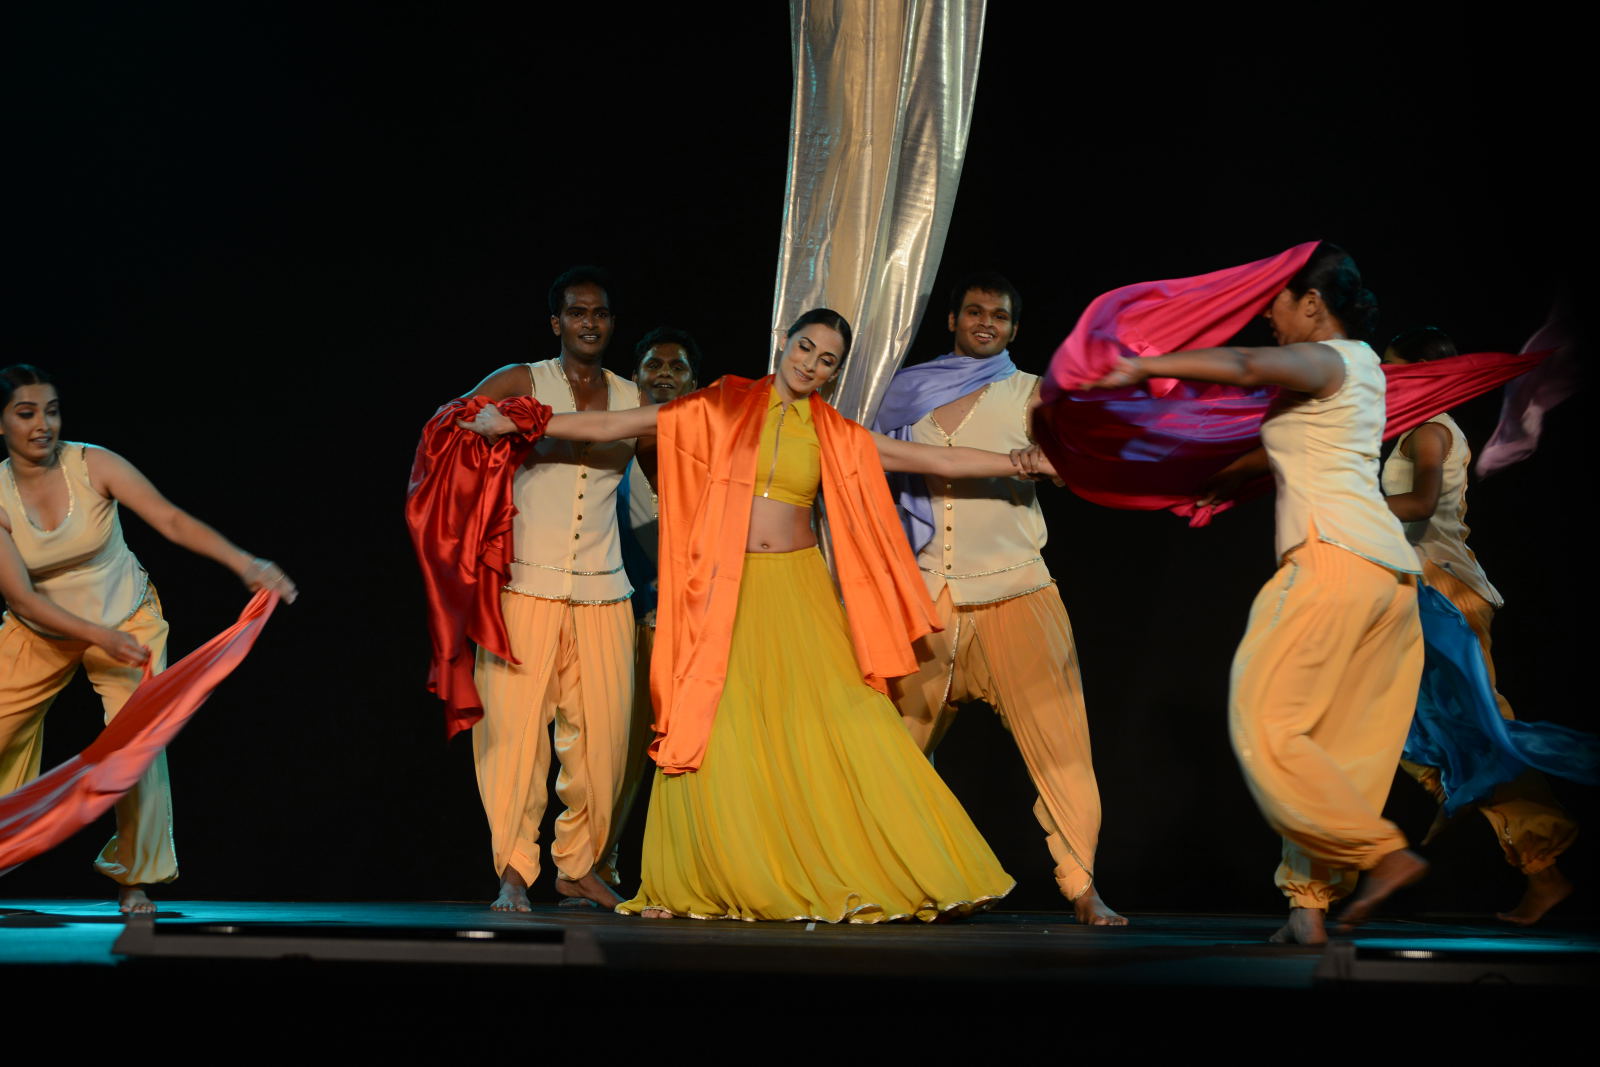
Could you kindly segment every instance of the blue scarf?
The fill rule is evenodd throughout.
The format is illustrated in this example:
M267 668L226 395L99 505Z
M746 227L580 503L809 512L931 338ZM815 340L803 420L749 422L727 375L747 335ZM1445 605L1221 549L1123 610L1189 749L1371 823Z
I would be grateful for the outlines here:
M631 600L636 621L640 621L657 607L657 569L633 530L630 506L630 471L626 468L616 491L617 521L621 554L625 572L634 590ZM630 464L639 462L635 457Z
M1440 769L1446 816L1452 816L1465 805L1489 800L1496 786L1512 780L1530 768L1585 784L1600 784L1600 738L1556 723L1502 719L1477 637L1459 610L1438 590L1422 584L1418 601L1425 646L1425 661L1416 710L1403 755L1406 760Z
M1018 371L1007 349L992 357L978 358L959 356L952 352L931 361L900 370L892 379L874 422L874 429L898 440L912 441L911 427L933 410L992 383L1008 378ZM902 523L915 554L932 539L935 530L931 498L924 478L920 475L893 473L888 476Z

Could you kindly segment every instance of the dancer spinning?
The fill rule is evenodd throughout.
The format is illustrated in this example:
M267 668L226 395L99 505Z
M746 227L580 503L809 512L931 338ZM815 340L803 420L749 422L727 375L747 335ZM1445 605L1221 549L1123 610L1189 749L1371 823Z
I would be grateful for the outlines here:
M164 666L168 630L155 589L122 538L117 504L124 503L172 542L232 569L252 591L270 587L292 602L296 588L277 565L242 551L209 527L168 502L142 474L119 455L95 446L61 441L60 400L51 379L35 367L20 364L0 370L0 424L8 457L0 466L0 588L10 609L0 627L0 794L9 793L40 774L43 718L81 663L101 697L108 723L142 680L142 664L158 673ZM154 912L144 886L173 881L178 872L172 836L169 782L164 752L116 806L117 832L96 859L96 869L120 884L119 905L123 912Z
M1464 434L1448 413L1440 413L1399 439L1381 474L1389 508L1405 525L1405 532L1421 557L1425 582L1448 598L1461 611L1479 641L1491 685L1495 677L1489 629L1495 612L1504 603L1467 544L1465 488L1472 455ZM1490 823L1508 861L1527 877L1526 887L1519 905L1497 917L1521 925L1531 925L1572 892L1573 886L1555 863L1577 836L1577 825L1554 797L1544 776L1531 768L1475 806ZM1392 340L1382 357L1385 363L1406 365L1456 356L1456 346L1445 332L1429 327L1403 333ZM1404 760L1401 766L1442 804L1445 798L1439 769ZM1494 697L1504 719L1515 718L1508 701L1495 690ZM1445 824L1443 809L1422 844L1426 845Z
M1351 258L1337 246L1322 244L1265 311L1279 347L1203 349L1132 360L1123 359L1092 388L1125 388L1158 377L1284 390L1260 431L1276 484L1276 549L1281 568L1258 594L1232 668L1229 733L1248 785L1269 822L1285 839L1276 881L1290 902L1289 921L1272 940L1314 945L1326 941L1324 917L1329 904L1353 891L1359 871L1366 874L1341 919L1351 925L1366 920L1383 899L1427 870L1397 827L1381 814L1414 708L1423 655L1416 603L1417 557L1378 489L1376 463L1384 420L1385 383L1376 354L1348 335L1363 332L1377 309Z
M817 308L791 326L775 375L756 381L730 377L666 406L553 417L546 433L582 440L625 439L658 430L662 524L661 599L652 683L657 710L654 783L642 863L643 887L618 910L655 917L876 921L968 913L1006 894L1013 885L956 800L907 734L885 692L887 678L916 669L909 644L932 626L932 610L903 537L882 475L885 468L957 477L989 477L1016 469L1010 456L967 449L926 447L868 434L812 394L834 377L849 349L850 327L836 312ZM821 487L845 612L818 549L809 506ZM510 432L511 421L485 408L472 427L486 433Z

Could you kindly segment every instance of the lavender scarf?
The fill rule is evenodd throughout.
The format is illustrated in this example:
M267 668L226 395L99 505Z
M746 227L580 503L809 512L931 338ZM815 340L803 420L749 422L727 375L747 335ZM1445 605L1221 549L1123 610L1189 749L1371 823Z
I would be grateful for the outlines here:
M972 358L949 353L931 361L903 369L894 376L874 422L874 429L898 440L912 441L911 427L933 410L994 382L1003 380L1018 372L1007 349L992 357ZM924 478L920 475L893 473L888 476L902 522L914 553L931 541L935 529L931 498Z

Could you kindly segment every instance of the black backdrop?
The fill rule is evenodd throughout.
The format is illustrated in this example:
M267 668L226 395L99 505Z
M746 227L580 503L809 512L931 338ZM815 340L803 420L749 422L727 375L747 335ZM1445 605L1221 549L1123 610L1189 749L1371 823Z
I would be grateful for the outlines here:
M554 355L543 304L547 280L572 262L606 263L619 278L613 369L626 373L632 340L662 322L688 327L708 350L708 374L763 371L784 176L790 73L786 4L743 6L739 18L589 8L555 15L396 3L366 10L81 5L22 36L24 93L12 134L5 360L45 364L63 382L68 434L125 452L172 498L294 574L305 595L273 619L254 656L171 748L183 877L169 897L484 899L494 884L466 739L444 745L438 708L422 689L426 652L420 588L399 514L416 429L435 406L501 364ZM1382 14L1335 25L1325 10L1225 22L1133 11L1041 18L1001 3L991 9L968 157L935 299L911 359L944 351L942 291L956 273L990 265L1010 274L1028 301L1016 359L1036 372L1092 295L1128 281L1201 272L1323 236L1353 249L1384 306L1384 331L1435 322L1470 349L1513 349L1539 324L1568 269L1577 178L1560 153L1571 112L1553 42L1515 26L1403 25ZM1047 493L1051 563L1077 628L1106 815L1098 871L1107 900L1126 909L1274 909L1275 845L1244 790L1224 735L1226 671L1252 595L1271 570L1270 507L1261 501L1196 532L1169 516L1101 510L1062 492ZM1474 544L1508 602L1495 631L1504 692L1525 715L1591 726L1577 620L1594 584L1580 542L1586 401L1557 413L1541 455L1472 492ZM948 739L938 764L1015 876L1017 906L1058 906L1020 761L991 714L974 706ZM180 655L229 622L245 598L231 578L126 517L129 539L159 584ZM1518 880L1473 816L1435 847L1436 875L1409 898L1417 909L1479 911L1510 903ZM101 895L106 887L88 867L110 821L4 878L3 895ZM51 714L47 763L64 758L94 735L98 704L80 679ZM1416 834L1432 814L1419 789L1400 780L1390 812ZM1491 397L1465 407L1462 423L1480 445L1497 413ZM1557 786L1579 814L1594 813L1593 792ZM623 856L634 873L642 822L637 814ZM1566 864L1581 875L1593 864L1582 844Z

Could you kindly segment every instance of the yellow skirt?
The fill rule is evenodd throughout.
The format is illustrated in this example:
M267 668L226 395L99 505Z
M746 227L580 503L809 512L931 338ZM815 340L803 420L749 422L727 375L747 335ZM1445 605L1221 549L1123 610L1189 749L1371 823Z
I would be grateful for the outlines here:
M814 548L791 553L747 553L724 689L703 764L697 772L655 776L644 843L640 894L617 908L626 915L657 907L681 917L708 919L845 921L863 923L970 913L1007 894L1014 885L961 806L907 732L891 701L862 682L840 604L821 554Z

